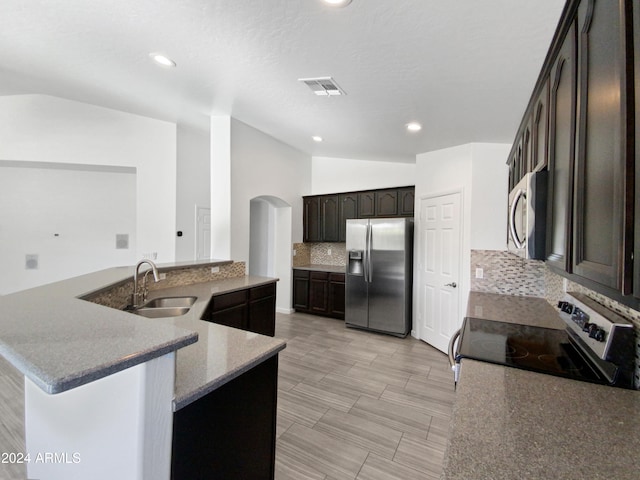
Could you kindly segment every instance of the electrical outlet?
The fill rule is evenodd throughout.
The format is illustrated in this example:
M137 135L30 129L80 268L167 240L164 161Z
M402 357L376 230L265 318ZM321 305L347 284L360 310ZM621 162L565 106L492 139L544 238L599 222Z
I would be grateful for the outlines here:
M483 268L476 268L476 270L475 275L476 279L480 279L484 278L484 275Z
M296 256L297 254L297 250L295 249L293 249L293 256Z
M328 250L328 255L331 256L332 256L332 250L330 247Z
M216 266L217 267L212 267L211 269L211 273L219 273L220 269L220 268Z
M166 273L160 273L159 275L159 279L161 280L165 280L166 278Z

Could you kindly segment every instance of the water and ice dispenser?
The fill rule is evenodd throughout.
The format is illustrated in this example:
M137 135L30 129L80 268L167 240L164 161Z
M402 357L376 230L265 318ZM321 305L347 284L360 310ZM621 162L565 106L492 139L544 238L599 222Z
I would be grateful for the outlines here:
M348 269L347 271L349 275L353 275L362 276L364 271L363 264L363 250L350 250L348 253Z

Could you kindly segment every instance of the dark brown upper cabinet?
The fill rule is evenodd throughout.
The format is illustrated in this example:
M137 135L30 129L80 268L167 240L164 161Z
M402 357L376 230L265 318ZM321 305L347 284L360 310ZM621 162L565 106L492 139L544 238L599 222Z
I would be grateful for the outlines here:
M640 159L639 137L640 133L640 3L632 0L567 0L560 20L535 88L508 158L510 189L523 173L522 164L527 163L526 170L538 171L548 168L547 228L546 263L551 270L624 304L640 310L640 168L636 168L636 159ZM526 131L530 131L530 148L527 148Z
M404 188L398 189L398 214L401 216L413 216L415 207L415 187Z
M322 236L321 234L322 241L329 242L338 242L340 236L339 205L339 195L335 194L333 195L327 195L320 197L321 209L320 221Z
M398 196L397 189L391 189L389 190L375 191L375 214L377 217L394 216L398 216Z
M547 78L543 85L534 102L534 107L530 118L531 130L531 166L530 171L540 171L547 167L548 161L548 147L549 101L549 79Z
M358 193L346 193L339 195L339 242L346 242L346 220L359 218L358 215Z
M365 218L372 217L376 216L376 200L374 191L367 191L358 193L358 208L359 218Z
M303 197L303 242L346 242L346 221L350 219L384 217L410 217L414 215L415 192L415 186L333 194L310 196Z
M576 45L575 22L573 22L566 35L556 60L551 70L550 113L549 182L547 244L547 263L561 271L570 272L570 228L572 221L572 202L575 132L576 77Z
M303 242L317 242L321 241L321 227L320 223L321 201L319 196L311 196L309 197L303 197Z
M627 150L627 134L633 132L632 116L627 115L627 100L633 96L632 74L627 79L627 69L625 27L625 0L610 1L582 0L577 13L577 145L575 172L572 270L576 274L625 293L631 293L630 285L632 240L625 237L632 218L632 209L627 200L632 184L633 153Z

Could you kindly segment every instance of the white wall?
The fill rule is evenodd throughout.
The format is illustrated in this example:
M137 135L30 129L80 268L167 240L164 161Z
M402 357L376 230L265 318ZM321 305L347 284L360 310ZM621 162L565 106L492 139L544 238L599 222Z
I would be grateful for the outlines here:
M176 237L176 260L194 260L196 256L196 205L209 208L211 202L210 195L210 132L182 125L177 125L177 154L176 231L183 231L182 237Z
M425 196L461 190L463 199L462 214L462 249L460 289L460 312L465 313L470 284L470 249L504 250L506 246L506 236L507 187L508 169L505 161L512 145L504 144L473 143L416 155L416 218L419 214L420 199Z
M473 195L471 207L471 228L470 249L475 250L506 250L507 246L508 173L506 161L511 148L510 144L498 144L476 143L472 145L472 181Z
M412 185L416 184L416 163L401 163L325 157L312 157L312 187L310 192L306 192L305 195L312 195L328 193L333 193Z
M0 294L5 294L118 265L130 265L136 262L136 211L131 206L136 204L136 170L129 167L83 167L79 165L38 162L10 162L0 160L0 263L2 270L0 277ZM128 248L117 248L116 237L119 233L128 235ZM38 255L37 269L26 268L26 255Z
M459 282L461 307L460 311L464 311L470 283L469 271L470 267L471 230L472 182L472 143L417 155L416 165L417 169L416 176L416 219L419 215L420 199L428 195L432 196L441 193L450 193L454 190L462 190L462 239L461 248L463 253L460 265L460 270L461 277ZM421 248L417 244L415 248Z
M311 159L308 155L289 146L260 131L232 118L231 123L231 258L237 261L249 261L249 249L250 199L261 196L272 196L282 199L292 207L292 237L287 248L291 249L292 242L302 242L302 195L308 194L311 189Z
M175 124L82 103L44 95L0 96L0 159L8 160L135 167L137 172L137 203L130 208L135 208L137 213L137 259L144 253L157 252L157 260L161 262L173 261L175 256L176 196L176 128Z

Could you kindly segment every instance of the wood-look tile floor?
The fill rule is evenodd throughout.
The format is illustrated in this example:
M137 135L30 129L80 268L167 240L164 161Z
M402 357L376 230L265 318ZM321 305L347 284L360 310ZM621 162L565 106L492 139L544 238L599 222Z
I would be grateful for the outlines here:
M439 479L441 472L454 396L452 377L446 356L423 342L409 337L404 339L346 328L343 321L297 313L290 315L277 314L276 336L287 340L287 348L280 353L276 453L276 480L388 480ZM24 413L22 376L0 356L0 452L24 452ZM24 480L27 472L23 465L0 463L0 480Z
M454 397L452 376L446 356L425 343L409 337L402 339L390 336L346 328L343 321L297 313L290 315L277 315L276 336L287 340L287 348L280 353L276 456L276 480L389 480L440 479Z

